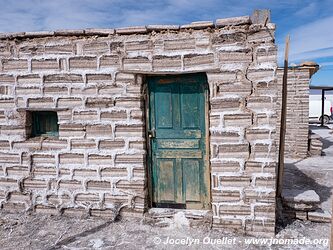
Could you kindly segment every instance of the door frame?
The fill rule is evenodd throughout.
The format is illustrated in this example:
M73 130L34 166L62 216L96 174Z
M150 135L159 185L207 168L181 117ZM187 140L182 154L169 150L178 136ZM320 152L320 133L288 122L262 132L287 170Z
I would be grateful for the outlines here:
M157 76L162 78L164 76L175 76L194 75L199 73L185 73L183 74L160 74L146 75L144 76L143 87L144 109L145 125L146 153L147 151L146 159L147 159L146 163L147 171L146 169L147 187L147 199L148 209L153 207L153 201L152 170L152 152L151 141L149 136L150 124L150 95L147 78L150 76ZM193 206L186 206L186 209L211 210L211 199L212 201L211 192L211 177L210 154L210 126L209 119L210 115L209 94L209 85L205 71L200 73L205 75L206 82L201 83L204 85L205 111L205 142L206 152L203 158L203 161L205 166L204 179L206 183L207 191L207 197L203 204L205 208L200 208Z

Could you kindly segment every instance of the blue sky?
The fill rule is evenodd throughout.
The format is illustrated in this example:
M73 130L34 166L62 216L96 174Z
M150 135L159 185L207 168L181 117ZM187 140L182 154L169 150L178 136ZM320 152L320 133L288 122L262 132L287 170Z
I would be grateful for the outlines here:
M0 32L9 32L66 29L95 28L108 28L152 24L182 24L202 20L214 20L218 18L246 15L251 14L254 9L272 9L272 21L277 24L276 39L279 49L279 63L283 60L284 41L287 34L291 35L290 63L298 63L305 60L314 60L321 65L320 71L313 77L312 85L333 85L333 0L212 0L91 0L0 0Z

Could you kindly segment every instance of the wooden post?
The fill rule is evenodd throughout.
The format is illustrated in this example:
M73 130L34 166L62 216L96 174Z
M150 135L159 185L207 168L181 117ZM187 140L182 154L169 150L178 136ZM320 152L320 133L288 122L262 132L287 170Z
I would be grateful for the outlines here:
M287 99L287 88L288 66L288 60L289 48L290 36L288 35L286 39L285 53L284 66L284 70L282 86L282 91L281 112L280 130L279 147L279 155L278 166L277 187L277 197L280 199L283 186L284 161L285 136L286 132L286 121Z
M324 111L325 97L325 91L326 90L322 89L322 98L321 113L321 126L324 126Z
M333 199L332 201L332 206L331 221L331 230L330 245L330 249L333 250Z

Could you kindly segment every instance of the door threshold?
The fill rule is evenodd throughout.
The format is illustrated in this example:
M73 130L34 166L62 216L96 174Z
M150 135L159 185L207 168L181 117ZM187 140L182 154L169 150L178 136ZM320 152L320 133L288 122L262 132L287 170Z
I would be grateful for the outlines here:
M213 215L211 210L203 210L185 209L163 208L151 208L144 214L144 219L145 223L154 225L155 226L171 228L188 227L188 228L195 227L205 227L211 228L212 224Z

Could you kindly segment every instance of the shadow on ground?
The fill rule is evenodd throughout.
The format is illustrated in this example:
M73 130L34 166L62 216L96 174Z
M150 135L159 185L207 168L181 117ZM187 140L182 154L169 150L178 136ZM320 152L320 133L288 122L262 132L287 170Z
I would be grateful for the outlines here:
M313 170L309 170L306 172L302 171L295 166L304 160L300 160L293 163L286 163L285 165L283 181L283 189L292 189L296 191L295 194L300 194L307 190L313 190L319 195L321 203L328 200L332 193L332 186L328 186L320 184L317 180L320 180L325 174L322 172L317 172ZM278 202L278 216L277 220L278 220L277 230L278 232L282 230L289 225L293 223L296 219L291 219L288 215L284 213L283 206L280 199ZM328 142L332 145L331 141Z

